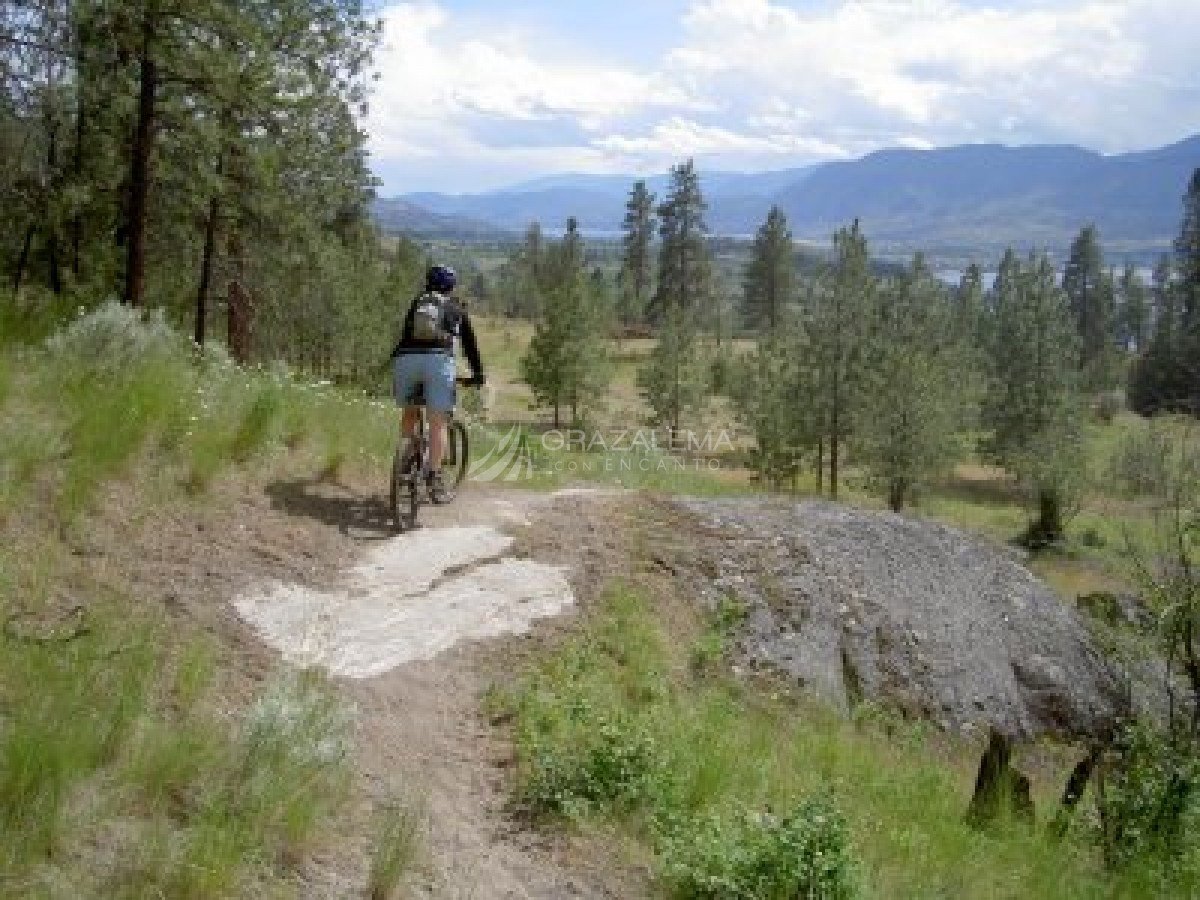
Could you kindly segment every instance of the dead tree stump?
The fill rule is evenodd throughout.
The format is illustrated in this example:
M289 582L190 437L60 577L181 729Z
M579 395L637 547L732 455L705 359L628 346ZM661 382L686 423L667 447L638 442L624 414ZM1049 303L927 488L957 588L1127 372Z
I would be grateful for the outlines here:
M967 812L967 822L977 828L988 826L1002 816L1010 815L1030 822L1034 820L1034 805L1031 797L1029 780L1024 774L1012 768L1011 763L1012 743L1010 738L993 728L990 732L988 746L981 759L973 796Z

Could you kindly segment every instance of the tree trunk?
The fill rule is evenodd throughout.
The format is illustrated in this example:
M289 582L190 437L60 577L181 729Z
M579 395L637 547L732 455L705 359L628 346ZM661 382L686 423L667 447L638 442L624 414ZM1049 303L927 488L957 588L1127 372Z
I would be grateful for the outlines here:
M906 480L902 478L894 478L889 481L888 501L890 509L894 512L898 513L902 510L906 500L908 491L908 485Z
M992 728L989 737L989 744L981 759L973 795L967 814L968 823L977 828L986 826L1006 815L1015 814L1031 822L1034 818L1034 808L1030 793L1030 784L1027 777L1011 767L1011 739Z
M1101 758L1103 751L1099 744L1092 746L1088 754L1074 768L1067 782L1058 812L1051 827L1052 833L1059 837L1065 835L1075 808L1078 804L1095 769Z
M1045 547L1062 539L1063 531L1061 497L1055 488L1039 488L1037 493L1038 517L1031 526L1026 537L1026 543L1031 547L1036 548Z
M235 360L242 365L248 364L250 358L251 316L249 297L244 285L245 271L245 263L241 240L237 229L235 226L230 233L228 244L229 260L232 267L232 275L228 287L228 340L230 352Z
M825 445L823 437L819 437L817 442L816 463L816 490L818 495L822 494L824 483L824 449Z
M123 300L129 306L140 307L144 300L145 247L151 168L151 156L153 151L158 74L157 63L152 55L154 36L153 21L147 13L143 21L143 28L140 64L140 80L137 119L131 156L129 195L126 281Z
M50 288L56 295L62 293L62 282L59 255L59 240L55 220L50 216L49 201L46 206L48 272ZM51 173L52 180L57 166L57 135L58 129L56 125L48 128L47 153L47 171Z
M216 224L219 213L219 201L215 194L210 200L208 214L205 226L205 233L200 280L197 295L195 318L194 341L199 346L203 346L205 341L208 299L210 288L216 237Z
M836 500L838 495L839 461L838 415L835 407L832 418L832 430L830 438L829 494L831 498Z
M31 224L26 231L25 237L17 260L13 278L13 289L14 293L18 292L23 281L25 271L27 267L32 245L32 241L36 230L36 226Z
M77 187L83 183L83 168L86 107L85 102L85 70L84 37L80 30L76 35L77 48L76 53L76 121L73 166ZM83 225L82 211L77 208L71 222L71 250L72 258L71 267L74 278L77 283L81 273L81 252Z

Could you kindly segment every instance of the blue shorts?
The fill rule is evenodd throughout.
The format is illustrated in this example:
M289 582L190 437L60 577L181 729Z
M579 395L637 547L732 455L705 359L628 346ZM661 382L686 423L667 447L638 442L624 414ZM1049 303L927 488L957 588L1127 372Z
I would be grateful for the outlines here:
M453 356L446 353L431 352L402 354L393 359L393 385L397 406L418 405L422 403L434 412L449 413L454 409L456 397L456 364ZM423 386L423 400L417 391Z

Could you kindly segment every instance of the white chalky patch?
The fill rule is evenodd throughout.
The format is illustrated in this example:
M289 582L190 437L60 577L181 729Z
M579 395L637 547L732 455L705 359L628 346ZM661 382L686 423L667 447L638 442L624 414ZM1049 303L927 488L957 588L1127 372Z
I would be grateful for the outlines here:
M428 659L462 641L525 632L535 619L556 614L572 604L573 595L562 568L526 560L492 559L511 547L512 538L489 528L428 529L398 537L378 547L348 573L346 588L324 592L297 585L275 583L256 594L239 597L233 602L240 615L253 626L263 639L296 664L322 666L335 675L354 678L372 677L410 660Z

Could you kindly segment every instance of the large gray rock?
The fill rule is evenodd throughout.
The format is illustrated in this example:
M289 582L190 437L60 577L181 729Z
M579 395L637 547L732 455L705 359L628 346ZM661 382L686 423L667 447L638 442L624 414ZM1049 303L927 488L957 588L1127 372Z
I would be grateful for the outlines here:
M748 658L780 668L812 691L846 710L863 698L880 701L953 730L996 728L1017 738L1048 732L1091 737L1105 733L1123 704L1120 682L1093 642L1078 614L1021 564L1019 555L937 523L817 501L786 503L740 500L689 501L686 506L724 539L711 566L713 578L704 588L711 602L732 592L749 606L739 644Z

